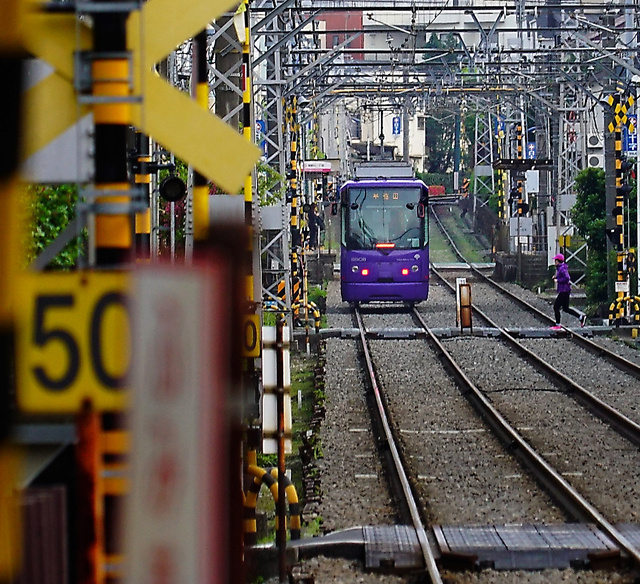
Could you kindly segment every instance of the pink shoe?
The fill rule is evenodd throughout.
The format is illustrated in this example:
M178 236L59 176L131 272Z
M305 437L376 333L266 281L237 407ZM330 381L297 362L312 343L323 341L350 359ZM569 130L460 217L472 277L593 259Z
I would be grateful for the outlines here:
M555 325L550 327L551 330L562 330L562 326L560 325Z

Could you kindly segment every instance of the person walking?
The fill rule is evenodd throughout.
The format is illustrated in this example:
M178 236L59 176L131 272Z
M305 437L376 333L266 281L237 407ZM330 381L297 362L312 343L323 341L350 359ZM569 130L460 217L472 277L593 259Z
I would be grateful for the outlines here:
M569 306L571 287L571 277L563 254L558 254L553 257L556 267L556 273L553 278L557 285L557 296L554 303L555 323L551 328L558 331L562 328L561 323L561 310L578 318L581 327L584 327L586 320L586 314L574 308Z
M323 219L318 213L317 206L316 204L312 204L310 208L308 217L309 235L309 250L315 250L319 245L319 231L325 229L325 225Z

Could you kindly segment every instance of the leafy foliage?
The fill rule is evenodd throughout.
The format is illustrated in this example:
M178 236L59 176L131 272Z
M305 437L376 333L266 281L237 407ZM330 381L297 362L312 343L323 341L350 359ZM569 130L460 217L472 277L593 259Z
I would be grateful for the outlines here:
M453 192L453 174L449 173L434 173L433 174L416 172L416 176L419 178L428 186L435 185L441 185L445 186L445 192Z
M75 216L75 211L78 195L77 184L63 184L61 185L31 185L27 187L27 205L31 215L30 236L26 246L27 250L27 261L31 262L63 231ZM49 267L56 269L69 269L74 267L84 248L85 232L80 236L75 238L50 262Z
M572 211L572 218L580 234L586 239L590 250L597 251L606 251L606 236L605 232L606 216L605 187L605 174L603 169L589 168L580 172L576 177L576 186L577 196L576 203Z
M450 173L453 168L453 158L454 150L452 146L454 141L455 131L455 120L453 116L438 115L440 116L425 116L425 142L427 149L429 163L427 170L427 174L439 174Z
M588 245L586 284L585 290L589 304L596 305L607 301L608 292L607 275L606 205L605 188L605 174L603 169L589 168L580 171L576 177L576 190L577 194L576 203L573 208L572 217L580 235L584 237Z
M259 203L260 206L267 206L274 205L283 198L285 191L285 180L283 176L270 165L266 162L260 161L257 166L257 183Z

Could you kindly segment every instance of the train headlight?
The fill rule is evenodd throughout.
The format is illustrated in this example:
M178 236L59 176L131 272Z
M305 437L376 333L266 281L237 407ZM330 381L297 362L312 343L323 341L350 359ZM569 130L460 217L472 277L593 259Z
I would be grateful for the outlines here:
M411 271L415 273L419 271L419 269L418 265L413 265L411 269Z
M353 267L351 268L353 273L355 273L359 272L359 267L357 265L353 265L355 266L351 266Z
M404 277L405 276L409 275L409 269L407 268L402 268L401 273Z
M367 268L363 268L361 271L361 275L364 276L368 276L369 274L369 269Z

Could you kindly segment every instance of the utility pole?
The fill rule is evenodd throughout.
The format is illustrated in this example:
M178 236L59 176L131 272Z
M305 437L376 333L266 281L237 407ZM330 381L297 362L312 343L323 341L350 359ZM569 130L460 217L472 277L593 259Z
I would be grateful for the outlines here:
M455 193L460 193L460 178L459 178L461 158L460 140L461 136L461 117L459 112L456 111L454 125L454 174L453 178L454 182L453 188Z

